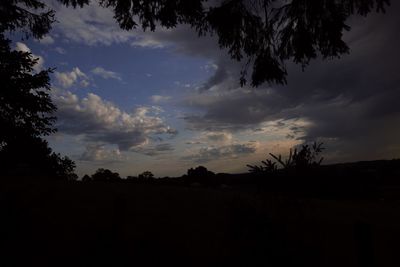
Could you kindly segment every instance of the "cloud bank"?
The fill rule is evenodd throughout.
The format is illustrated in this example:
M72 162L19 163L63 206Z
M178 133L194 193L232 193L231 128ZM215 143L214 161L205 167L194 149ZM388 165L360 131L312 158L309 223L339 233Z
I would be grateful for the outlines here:
M81 99L76 94L66 91L55 94L53 98L58 108L57 114L58 120L56 126L61 133L84 136L83 137L87 142L105 144L116 145L120 151L140 151L140 148L150 143L150 141L163 136L173 136L178 133L166 124L161 118L156 115L159 111L149 107L139 107L130 113L123 111L112 103L104 100L99 96L90 92L86 97Z

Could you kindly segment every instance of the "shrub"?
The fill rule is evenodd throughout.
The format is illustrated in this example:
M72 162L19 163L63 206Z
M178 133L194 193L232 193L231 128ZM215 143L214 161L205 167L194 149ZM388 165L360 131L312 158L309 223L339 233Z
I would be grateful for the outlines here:
M288 158L285 161L280 154L277 156L271 153L269 153L272 158L276 160L274 163L271 159L266 159L265 161L261 161L263 165L247 165L250 169L249 171L256 174L269 174L274 173L278 170L277 163L279 163L284 170L292 170L301 171L310 169L317 166L321 165L324 158L319 156L325 148L322 147L323 143L314 142L312 145L304 144L299 148L290 149Z

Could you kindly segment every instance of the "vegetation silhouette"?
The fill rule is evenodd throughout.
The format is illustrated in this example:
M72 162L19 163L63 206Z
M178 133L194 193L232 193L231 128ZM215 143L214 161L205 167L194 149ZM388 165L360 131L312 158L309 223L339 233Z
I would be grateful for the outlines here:
M148 181L153 179L154 178L154 174L152 172L148 171L144 171L144 172L138 175L138 180L141 181Z
M89 175L85 174L82 178L81 181L84 182L88 182L92 181L92 179Z
M94 181L111 181L111 182L115 181L119 181L121 178L119 174L115 172L110 171L109 169L100 168L98 169L97 169L95 173L91 176L91 180Z
M17 177L24 178L33 177L37 179L56 179L77 180L78 176L74 173L75 163L67 157L63 157L59 154L53 152L46 141L38 137L19 136L21 137L14 140L8 140L6 145L0 150L0 161L2 164L2 170L0 176L7 178Z
M38 11L43 9L47 6L39 1L1 1L0 6L0 77L2 84L0 92L0 123L2 127L0 134L0 159L3 167L2 174L6 177L17 176L36 177L52 177L70 179L77 179L73 171L76 165L67 157L62 157L51 150L43 137L57 130L52 126L56 118L52 115L56 109L49 94L50 88L50 80L49 75L53 69L48 69L37 72L34 68L38 61L30 52L16 51L11 49L10 45L11 41L5 35L11 32L22 31L26 38L31 37L40 38L47 34L54 19L54 11L38 12L32 12L32 10Z
M300 149L296 148L290 149L288 157L286 160L283 160L281 155L276 156L270 152L271 157L277 161L275 162L269 159L262 161L263 165L246 165L250 168L250 172L257 174L263 173L269 174L274 173L278 170L277 164L278 162L285 171L289 171L294 170L299 172L308 170L312 168L320 166L324 158L322 157L318 158L319 154L325 149L321 146L324 144L315 142L311 145L307 144L301 144Z
M226 48L231 58L244 63L240 79L240 85L246 84L249 71L252 86L258 86L265 82L282 84L286 82L287 71L286 62L293 62L300 65L304 69L311 61L319 56L324 59L337 58L349 52L349 47L343 40L343 31L350 31L350 26L345 23L351 15L366 16L373 11L384 12L386 7L390 5L390 0L372 0L312 1L297 0L287 1L265 0L238 0L216 1L194 0L190 1L158 0L141 1L137 0L103 0L98 3L103 7L113 9L114 17L122 29L129 30L139 27L153 31L158 27L173 28L180 24L186 24L192 27L200 36L215 35L221 48ZM70 5L74 7L87 5L90 0L58 0L66 5Z
M191 168L187 170L187 174L185 177L185 182L190 185L198 184L201 185L210 185L215 184L215 175L216 174L211 171L207 170L207 168L203 166L199 166L195 168L196 169Z

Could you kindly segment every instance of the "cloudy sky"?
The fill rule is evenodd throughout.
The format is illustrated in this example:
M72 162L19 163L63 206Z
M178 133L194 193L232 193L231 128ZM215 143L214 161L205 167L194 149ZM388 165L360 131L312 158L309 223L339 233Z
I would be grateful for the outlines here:
M56 12L57 22L48 36L40 40L21 40L15 37L15 49L30 51L40 60L35 69L56 68L52 76L52 97L57 106L58 132L47 139L55 151L68 156L76 162L78 175L90 174L100 167L105 167L124 175L135 175L149 169L157 176L182 175L190 167L202 165L215 172L247 172L246 164L254 164L266 158L269 152L286 154L290 147L303 142L317 140L325 142L326 163L360 160L400 158L400 152L400 67L399 3L395 0L385 15L374 14L366 18L360 17L350 18L351 31L344 35L352 51L340 59L325 61L316 60L303 72L300 66L289 65L288 86L265 85L257 88L239 87L240 63L232 61L224 50L220 50L214 37L199 38L190 28L183 26L170 30L160 28L156 32L124 31L119 29L110 10L93 5L80 9L66 8L50 0L46 1Z

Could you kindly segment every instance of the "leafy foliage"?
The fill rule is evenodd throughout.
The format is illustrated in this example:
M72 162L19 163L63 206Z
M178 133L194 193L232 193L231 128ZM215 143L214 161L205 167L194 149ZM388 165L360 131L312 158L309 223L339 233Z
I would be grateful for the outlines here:
M317 159L319 154L325 149L322 147L323 143L314 142L312 146L310 146L307 144L303 144L299 150L296 147L293 151L291 148L288 158L284 161L281 156L282 155L277 156L271 153L270 154L277 162L281 164L284 169L289 169L293 168L298 169L304 169L309 168L314 166L318 166L323 162L323 157Z
M138 175L139 182L140 181L144 181L149 180L154 178L154 174L152 172L148 171L144 171L144 172Z
M313 59L320 55L325 59L339 56L349 51L347 44L342 40L343 31L347 31L351 28L345 23L348 17L356 13L365 16L375 8L378 11L384 11L385 6L390 2L386 0L369 0L355 1L351 0L339 1L326 0L320 1L311 1L297 0L287 1L259 0L243 1L223 1L220 6L211 8L206 14L206 21L203 27L211 33L217 33L220 46L228 49L232 58L239 60L243 58L248 62L242 71L241 84L246 83L246 77L249 63L253 64L251 75L251 84L256 87L265 82L286 83L287 70L284 62L291 61L301 64L303 68Z
M210 171L205 167L203 166L199 166L194 169L192 168L188 169L187 174L190 177L196 177L200 178L202 177L213 176L214 174L214 173Z
M36 0L10 0L6 1L0 1L0 33L8 32L21 31L25 33L26 37L32 36L35 38L40 38L47 34L51 28L51 24L55 22L54 11L49 9L42 1Z
M277 170L277 162L281 165L284 170L293 170L300 171L305 170L321 165L324 158L319 156L325 148L323 148L323 143L314 142L312 145L305 144L301 145L301 149L295 148L290 150L288 158L285 161L280 154L277 156L271 153L270 154L271 157L277 161L275 162L269 159L261 162L264 164L259 166L255 165L247 165L250 169L249 171L256 174L265 173L275 173Z
M266 161L262 161L262 164L264 164L259 166L257 165L248 165L246 166L250 168L250 172L258 174L259 173L274 173L277 169L277 164L271 160L269 159L264 160Z
M0 78L2 85L0 92L0 123L2 127L0 134L0 160L3 167L2 174L24 176L48 176L71 179L73 180L77 178L73 171L76 164L68 158L52 152L47 142L41 138L56 131L52 126L56 118L52 115L57 108L52 102L49 94L50 88L50 77L51 69L43 70L38 73L34 72L34 67L37 63L38 59L33 58L32 53L11 50L10 45L11 41L5 37L5 34L19 30L25 33L26 38L30 37L41 38L49 31L54 20L54 12L48 9L42 2L35 0L13 0L0 2Z
M55 117L50 115L57 109L52 102L48 92L50 89L50 82L49 74L52 70L45 70L38 73L33 73L33 66L37 63L37 59L32 58L32 54L25 52L11 51L9 40L5 40L0 33L0 78L2 82L2 88L0 92L0 121L3 129L0 133L0 141L7 143L16 138L20 138L20 135L36 136L47 135L55 131L51 126L55 122Z
M82 180L81 178L82 182L88 182L92 181L92 179L89 175L85 174L82 178Z
M345 22L353 14L365 16L374 10L378 12L384 12L386 7L390 4L390 0L344 0L340 1L330 0L313 1L309 0L293 0L289 1L267 0L233 0L217 1L195 0L188 1L182 0L100 0L102 7L112 8L116 19L122 29L130 30L139 27L154 31L157 25L169 28L182 24L187 24L194 28L201 36L208 35L217 35L220 48L226 48L233 59L245 62L239 82L243 85L247 82L249 67L253 66L250 72L252 86L258 86L265 82L282 84L286 82L287 71L286 62L293 62L301 65L303 69L313 59L319 56L325 59L338 57L349 52L349 48L342 38L343 32L351 29ZM58 0L66 5L79 6L87 4L89 0Z
M206 167L202 166L199 166L195 168L191 168L187 170L187 174L185 177L185 182L189 184L196 183L202 184L205 185L210 185L214 183L215 181L215 173L211 171L209 171Z
M43 177L63 179L76 180L76 176L74 173L75 163L67 157L63 157L59 154L53 152L46 141L38 137L31 137L21 136L20 138L16 138L0 149L1 175L8 177L12 176L39 177L39 176Z
M114 181L119 180L121 179L119 174L115 172L110 171L109 169L99 168L91 177L93 181Z

